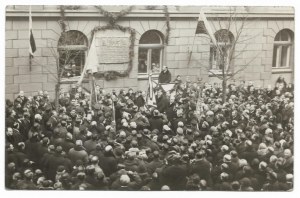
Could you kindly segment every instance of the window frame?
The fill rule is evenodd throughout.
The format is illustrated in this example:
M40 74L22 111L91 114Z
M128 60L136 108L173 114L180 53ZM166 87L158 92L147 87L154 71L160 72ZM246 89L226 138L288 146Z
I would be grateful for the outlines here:
M273 53L272 62L272 69L278 70L283 69L289 69L293 66L290 65L291 59L294 58L294 54L292 58L291 56L292 50L294 50L294 44L293 31L292 31L288 29L281 29L276 35L274 39ZM285 66L283 66L281 65L282 55L282 48L286 46L288 46L286 54L286 61ZM288 40L287 41L275 40L277 36L277 35L282 34L282 31L286 31L288 38ZM275 47L276 49L276 53L274 53L275 51ZM275 65L274 62L274 58L275 58ZM279 39L281 39L280 37ZM275 55L276 57L274 57Z
M146 61L147 67L147 71L145 72L139 72L139 60L138 63L138 78L141 79L148 78L148 74L152 74L152 77L158 77L159 73L161 72L164 59L164 50L165 46L163 40L163 34L157 30L156 30L152 29L154 30L149 30L144 33L141 37L140 40L141 40L144 34L150 32L148 31L153 31L158 35L160 39L160 43L144 44L140 44L139 42L138 49L138 59L140 54L140 49L146 49L147 51L147 63ZM159 49L160 51L160 58L159 63L160 65L159 72L155 73L152 73L151 68L152 62L151 58L152 52L153 49Z
M77 30L70 30L64 33L66 34L69 32L71 34L75 32L80 36L83 42L83 44L74 45L62 44L61 45L60 40L59 38L57 50L59 55L59 67L60 67L64 66L60 64L61 54L62 56L63 51L80 51L78 54L78 55L82 53L84 56L84 60L82 64L81 66L80 64L80 75L78 75L70 77L62 76L61 79L62 82L77 81L82 73L86 61L88 48L88 40L85 34L84 33ZM70 59L69 61L71 61ZM68 64L70 64L69 62Z
M214 35L216 39L218 46L222 48L222 47L226 47L227 53L230 52L230 51L232 47L232 43L234 40L234 36L231 31L230 31L226 29L222 29L215 32ZM220 54L219 50L216 47L211 41L210 44L210 49L209 64L210 68L209 70L210 72L215 74L220 75L222 74L222 68L218 68L217 62L217 53ZM217 34L221 33L221 31L228 31L228 34L230 43L228 42L218 41L219 36L218 38ZM229 69L228 68L228 66L226 63L226 67L225 70ZM226 61L225 59L225 62L228 62L228 56Z

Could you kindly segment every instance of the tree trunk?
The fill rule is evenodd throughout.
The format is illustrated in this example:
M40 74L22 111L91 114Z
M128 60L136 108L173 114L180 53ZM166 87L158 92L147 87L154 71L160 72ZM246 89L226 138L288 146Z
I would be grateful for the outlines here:
M224 104L226 101L226 92L227 82L224 78L222 81L222 103Z
M60 82L58 82L55 86L55 108L58 113L59 110L59 98L60 86Z
M59 98L60 92L61 76L59 66L59 61L60 60L56 59L57 73L57 84L55 86L55 109L58 113L59 109Z

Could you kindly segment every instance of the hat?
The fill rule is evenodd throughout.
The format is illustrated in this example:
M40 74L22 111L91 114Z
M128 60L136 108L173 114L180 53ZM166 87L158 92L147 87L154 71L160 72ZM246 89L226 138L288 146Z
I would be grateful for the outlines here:
M246 145L251 146L252 146L252 141L250 140L246 140L245 143Z
M138 127L137 126L136 122L130 122L130 127L134 129Z
M231 162L231 156L228 154L226 154L225 156L224 154L223 161L224 162L226 163L227 161L227 163L230 162Z
M228 173L222 172L220 175L220 177L223 181L223 179L227 179L229 177Z
M168 125L164 125L163 127L163 131L164 130L168 131L171 130L169 126Z
M246 159L240 159L239 161L239 165L240 167L244 167L244 166L248 165L248 163Z
M26 174L33 172L29 169L27 169L24 171L24 175L28 175Z
M209 116L210 116L214 115L213 111L207 111L206 115Z
M163 138L163 140L168 140L170 138L166 135L164 135Z
M221 151L225 152L229 150L229 147L227 145L223 145L221 148Z
M292 181L293 179L293 174L286 174L286 181Z
M259 163L259 168L262 169L266 169L267 167L267 163L263 161Z
M180 121L178 123L178 127L183 127L184 125L184 123Z
M108 152L112 150L113 149L112 146L109 145L105 147L105 151Z
M183 129L180 127L177 128L177 133L181 135L183 134Z
M82 140L76 140L76 141L75 145L78 146L82 146Z
M159 112L160 113L157 109L153 111L153 115L155 116L159 116Z
M273 132L273 130L269 128L268 127L265 131L265 135L272 134Z
M124 131L120 131L119 137L124 137L122 138L126 137L126 133Z
M91 137L92 136L92 132L88 131L86 135L88 136L86 137Z
M213 126L209 129L213 132L218 132L218 128L215 126Z
M61 153L63 149L62 148L61 146L57 146L56 148L56 152L59 153Z
M73 139L73 135L72 134L68 132L66 135L66 139L71 140Z
M225 133L227 135L230 137L232 136L232 132L230 130L226 130Z
M211 140L213 138L209 135L206 135L205 138L205 140Z
M128 123L127 122L123 122L122 126L124 127L128 127Z
M221 166L222 171L223 170L227 170L229 167L226 163L222 163Z
M161 190L166 191L170 190L170 187L166 185L165 185L161 187Z
M55 149L54 145L49 145L48 148L49 151L54 151Z

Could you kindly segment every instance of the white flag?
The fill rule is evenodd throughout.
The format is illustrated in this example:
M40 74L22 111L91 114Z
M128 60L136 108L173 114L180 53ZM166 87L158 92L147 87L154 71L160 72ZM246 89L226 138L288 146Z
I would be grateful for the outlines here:
M152 78L150 74L148 80L149 80L149 84L147 98L146 105L155 107L157 106L156 104L156 100L153 87Z
M217 46L217 42L211 27L208 21L207 20L207 19L204 12L200 11L198 22L198 23L202 21L204 22L206 32L207 32L211 39L214 45Z
M88 54L83 71L82 72L80 78L78 82L78 84L82 84L81 83L86 72L91 71L91 73L94 73L98 71L98 65L99 65L98 61L98 57L94 41L95 41L95 38L93 38Z

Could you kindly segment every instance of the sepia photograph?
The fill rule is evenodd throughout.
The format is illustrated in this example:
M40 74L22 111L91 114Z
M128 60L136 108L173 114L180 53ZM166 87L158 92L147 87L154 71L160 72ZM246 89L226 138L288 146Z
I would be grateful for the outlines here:
M5 10L5 48L3 53L5 61L4 126L4 182L6 191L50 190L71 191L238 191L273 191L290 192L294 190L294 94L295 8L291 6L253 6L152 5L29 5L6 5Z

